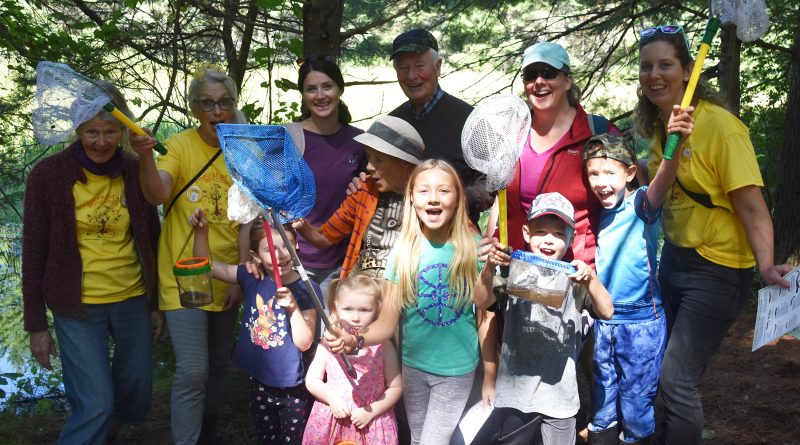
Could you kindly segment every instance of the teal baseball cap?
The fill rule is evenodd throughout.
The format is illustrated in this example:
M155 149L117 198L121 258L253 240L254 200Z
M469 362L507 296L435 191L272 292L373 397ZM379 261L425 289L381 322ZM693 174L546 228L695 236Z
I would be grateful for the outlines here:
M564 72L570 72L570 59L565 49L561 46L557 44L549 42L539 42L526 48L523 54L523 58L521 67L521 71L531 64L540 62L544 63Z

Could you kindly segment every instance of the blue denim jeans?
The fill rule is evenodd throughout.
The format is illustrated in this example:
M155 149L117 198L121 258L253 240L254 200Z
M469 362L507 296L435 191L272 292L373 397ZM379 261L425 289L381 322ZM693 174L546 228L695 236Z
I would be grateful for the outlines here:
M594 383L593 387L594 413L589 429L593 431L600 431L612 428L619 422L625 442L631 442L651 436L655 431L654 404L659 382L659 373L666 343L667 332L666 321L664 317L648 321L625 324L612 324L597 320L594 325L595 341L593 364Z
M58 444L105 445L112 418L127 423L135 423L144 421L150 405L152 393L152 369L150 312L147 299L142 296L116 303L83 305L90 318L86 322L55 314L55 329L60 352L65 390L72 412L58 440ZM111 354L109 336L113 341L113 354Z
M743 307L751 293L753 269L733 269L713 263L700 256L694 249L680 248L665 242L663 249L659 277L668 326L669 336L661 371L661 396L664 408L664 417L659 440L663 443L674 445L685 445L700 444L703 425L703 410L699 386L708 363L716 352L728 329Z

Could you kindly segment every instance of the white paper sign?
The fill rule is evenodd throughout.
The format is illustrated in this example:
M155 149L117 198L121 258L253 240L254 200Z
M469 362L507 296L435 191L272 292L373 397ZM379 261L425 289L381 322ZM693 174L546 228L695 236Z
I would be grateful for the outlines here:
M776 285L771 285L758 290L758 307L752 349L753 351L795 329L800 326L800 268L796 268L783 277L791 284L787 290Z
M459 427L464 439L464 443L471 444L480 429L486 421L493 410L493 406L490 405L486 408L483 407L482 401L479 400L477 403L470 408L459 423Z

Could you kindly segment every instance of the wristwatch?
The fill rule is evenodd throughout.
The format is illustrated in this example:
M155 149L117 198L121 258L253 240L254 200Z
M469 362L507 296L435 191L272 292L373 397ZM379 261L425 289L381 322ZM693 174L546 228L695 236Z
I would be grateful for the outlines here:
M357 333L353 333L356 339L356 344L351 351L350 354L354 355L358 353L361 349L363 349L365 345L365 341L364 337Z

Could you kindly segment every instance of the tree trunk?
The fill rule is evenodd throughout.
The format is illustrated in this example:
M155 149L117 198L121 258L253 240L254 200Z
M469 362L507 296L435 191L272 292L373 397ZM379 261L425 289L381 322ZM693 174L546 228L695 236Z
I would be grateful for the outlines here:
M800 126L796 124L800 121L800 24L800 9L798 9L795 21L795 34L791 54L789 85L789 91L787 100L785 133L781 156L781 162L776 193L776 206L774 214L775 234L775 251L776 261L780 263L787 261L795 265L800 264L800 231L797 226L800 219L800 206L797 199L800 194L800 177L797 173L800 169Z
M341 28L343 18L344 0L312 0L305 3L303 11L303 44L304 56L315 55L319 56L324 55L330 56L337 61L339 57L342 43Z
M720 59L718 75L721 92L730 109L735 115L739 116L741 95L740 86L740 55L741 41L737 38L736 31L736 26L732 24L727 24L722 26L721 36Z

